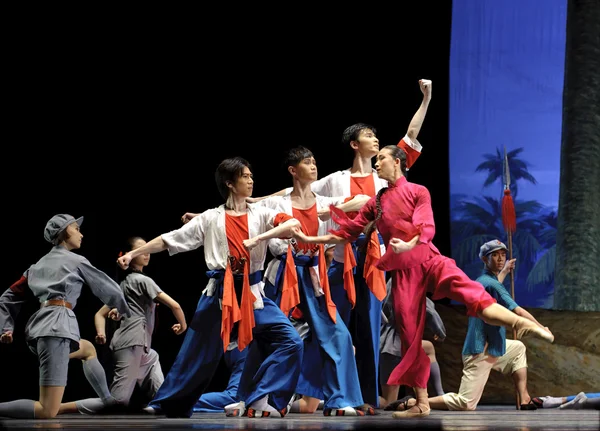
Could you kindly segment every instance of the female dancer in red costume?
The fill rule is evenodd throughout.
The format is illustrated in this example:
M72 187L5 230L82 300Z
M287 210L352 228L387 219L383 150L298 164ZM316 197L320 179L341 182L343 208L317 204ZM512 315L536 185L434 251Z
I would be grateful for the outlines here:
M455 264L454 260L442 255L432 243L435 230L430 194L426 187L408 182L405 177L406 169L406 153L396 145L383 147L378 153L375 166L379 177L388 181L389 187L381 190L363 206L356 218L350 219L343 213L331 207L333 219L339 224L340 228L326 235L308 237L298 230L295 237L300 241L318 243L340 243L353 240L364 231L367 237L376 226L386 243L386 252L378 262L377 268L391 273L394 296L394 309L402 346L402 360L389 377L388 385L409 385L415 389L417 404L408 410L394 413L397 418L423 417L429 415L430 409L428 401L427 386L429 375L429 360L421 345L426 313L426 292L433 292L432 300L447 297L466 305L468 315L479 317L487 323L517 329L517 339L532 334L552 343L554 339L552 333L517 315L498 304L485 290L481 284L472 280Z

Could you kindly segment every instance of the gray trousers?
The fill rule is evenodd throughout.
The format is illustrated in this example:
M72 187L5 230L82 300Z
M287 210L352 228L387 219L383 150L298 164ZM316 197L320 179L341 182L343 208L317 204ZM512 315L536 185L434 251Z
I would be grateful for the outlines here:
M133 346L126 348L117 350L113 352L114 366L114 374L112 383L110 388L111 394L119 404L128 405L136 385L140 386L148 395L152 399L165 379L160 365L158 353L155 350L151 349L146 353L143 346Z

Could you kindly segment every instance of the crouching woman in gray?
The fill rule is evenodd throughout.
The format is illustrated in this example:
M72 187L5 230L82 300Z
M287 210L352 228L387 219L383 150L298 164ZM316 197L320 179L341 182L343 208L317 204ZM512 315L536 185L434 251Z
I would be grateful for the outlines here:
M80 248L83 235L79 231L84 217L76 219L67 214L57 214L49 220L44 231L44 238L53 245L52 249L36 263L28 268L20 279L0 296L0 342L7 343L12 342L15 318L26 299L22 293L27 284L40 303L40 309L31 316L25 327L25 337L29 348L39 359L39 401L23 399L0 404L0 416L18 418L54 418L57 414L75 411L92 412L104 405L107 400L91 399L61 404L67 380L70 353L80 350L80 335L77 319L73 311L84 284L88 285L96 297L117 310L119 314L128 316L130 311L124 296L116 282L103 272L94 267L86 258L71 252Z
M143 270L149 263L150 253L140 255L131 260L126 277L121 281L120 286L130 307L131 315L123 319L113 336L110 346L113 355L114 375L110 391L116 402L123 406L128 406L137 383L143 389L149 399L153 399L164 380L158 353L150 346L155 323L155 315L156 301L170 308L177 322L172 327L173 332L178 335L183 333L187 328L186 319L180 304L164 292ZM112 310L105 305L95 314L95 324L97 333L95 341L99 344L106 344L106 318ZM147 243L142 237L133 237L128 239L126 252L137 249Z

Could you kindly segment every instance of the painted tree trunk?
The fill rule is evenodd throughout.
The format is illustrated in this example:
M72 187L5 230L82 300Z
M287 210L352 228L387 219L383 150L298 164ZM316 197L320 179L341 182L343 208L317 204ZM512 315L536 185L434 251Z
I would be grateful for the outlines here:
M600 311L600 0L568 0L567 31L561 157L560 191L558 219L554 309L584 311Z

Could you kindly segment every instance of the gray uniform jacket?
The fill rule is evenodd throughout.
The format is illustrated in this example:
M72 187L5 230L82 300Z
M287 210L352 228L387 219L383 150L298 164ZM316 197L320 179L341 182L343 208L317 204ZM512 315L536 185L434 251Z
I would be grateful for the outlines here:
M115 332L111 341L110 348L114 351L134 346L143 346L146 353L150 350L152 334L154 329L156 304L154 300L162 291L158 285L148 276L139 272L130 272L120 285L131 310L131 315L121 320L119 328Z
M380 334L380 352L389 354L400 357L401 355L401 343L399 335L396 330L393 306L393 297L391 293L391 280L387 281L387 295L383 302L383 306L382 310L387 320L382 319ZM435 303L427 297L426 300L426 325L433 333L439 337L440 341L446 338L446 334L445 326L441 318L435 309Z
M57 244L49 252L23 274L31 291L40 303L51 299L68 301L74 309L84 283L88 285L94 295L107 305L118 310L120 314L126 316L130 315L130 309L120 288L116 282L103 272L96 268L84 257L74 253ZM71 339L71 351L77 350L79 346L80 335L77 318L72 310L62 306L49 306L41 308L32 315L28 321L25 328L26 341L34 345L39 337L58 337ZM8 288L0 298L0 327L3 332L14 330L14 321L26 297Z

